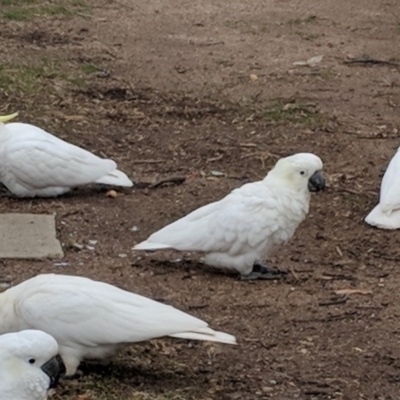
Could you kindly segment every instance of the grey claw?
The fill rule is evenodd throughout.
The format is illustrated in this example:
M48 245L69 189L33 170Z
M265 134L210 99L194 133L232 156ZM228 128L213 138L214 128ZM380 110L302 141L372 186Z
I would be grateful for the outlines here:
M253 269L250 274L241 276L241 280L258 280L256 279L273 280L280 279L285 275L288 273L285 271L279 271L281 270L271 268L258 263L253 264Z

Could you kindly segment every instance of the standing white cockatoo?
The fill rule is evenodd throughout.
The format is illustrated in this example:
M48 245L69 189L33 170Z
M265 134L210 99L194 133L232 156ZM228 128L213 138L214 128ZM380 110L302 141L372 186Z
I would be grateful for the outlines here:
M25 330L20 332L5 334L0 336L0 400L47 400L48 389L55 386L60 376L60 365L56 358L58 351L58 346L56 340L45 332L34 330Z
M379 204L375 206L365 219L365 222L378 228L391 230L400 228L400 147L394 156L391 160L383 177L381 185Z
M275 279L281 276L281 272L261 264L274 246L287 242L292 236L309 211L310 193L324 189L325 180L322 174L323 163L318 156L308 153L299 153L279 160L263 181L246 184L233 191L221 200L202 207L151 235L147 240L136 245L132 250L146 250L173 249L181 251L196 251L205 253L204 262L213 267L237 270L242 275L242 279Z
M8 116L0 116L0 182L4 184L12 194L18 197L51 197L63 194L75 187L94 183L125 187L130 187L134 184L125 174L117 169L117 165L113 160L100 158L85 150L62 140L33 125L22 123L4 123L19 115L16 113Z
M30 328L42 330L55 338L59 346L59 353L66 367L66 375L71 376L75 374L81 361L85 359L108 359L118 350L121 345L145 341L166 336L178 338L219 342L230 344L236 344L235 336L212 330L207 323L172 307L124 290L108 284L81 277L50 274L43 274L30 279L0 294L0 333L17 331Z

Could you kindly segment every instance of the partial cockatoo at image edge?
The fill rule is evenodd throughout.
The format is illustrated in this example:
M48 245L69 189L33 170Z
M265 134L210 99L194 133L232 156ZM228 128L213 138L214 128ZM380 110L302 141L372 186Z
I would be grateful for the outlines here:
M130 187L134 184L125 174L117 169L117 165L113 160L101 158L81 148L71 144L33 125L22 123L5 123L19 114L15 114L0 117L0 180L16 197L51 197L61 195L76 187L93 183L124 187Z
M365 222L380 229L394 230L400 228L400 147L391 160L383 177L381 184L379 204L375 206L365 219Z

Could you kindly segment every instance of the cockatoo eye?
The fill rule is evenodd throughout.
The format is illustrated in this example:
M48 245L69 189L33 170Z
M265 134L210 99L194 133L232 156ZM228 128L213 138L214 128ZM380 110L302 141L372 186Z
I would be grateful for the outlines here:
M30 358L28 362L31 364L33 364L37 361L35 359L31 358L31 360Z
M300 174L303 175L305 174L305 171L300 171Z

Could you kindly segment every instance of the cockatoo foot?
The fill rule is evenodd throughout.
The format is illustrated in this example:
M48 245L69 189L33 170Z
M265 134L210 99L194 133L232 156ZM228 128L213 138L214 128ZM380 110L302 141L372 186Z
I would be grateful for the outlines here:
M63 380L77 380L82 378L84 374L83 373L81 370L77 370L73 375L68 375L64 374L61 378Z
M254 263L252 271L247 275L243 275L241 276L241 280L254 280L261 279L270 280L281 279L284 275L288 274L284 271L283 271L266 266L259 263Z

